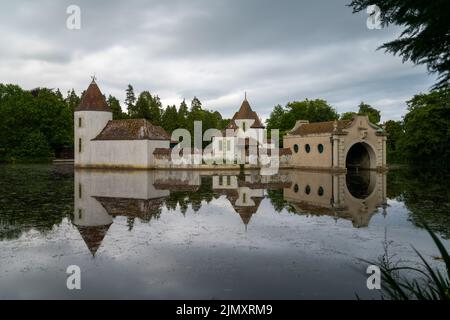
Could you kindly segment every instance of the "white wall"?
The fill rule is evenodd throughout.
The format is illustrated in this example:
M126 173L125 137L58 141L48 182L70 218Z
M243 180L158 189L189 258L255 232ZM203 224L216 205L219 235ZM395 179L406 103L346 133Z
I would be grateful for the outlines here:
M75 165L78 166L88 165L91 160L91 153L93 152L92 141L90 141L99 134L110 120L112 120L112 113L103 111L76 111L74 114L74 157ZM79 139L81 139L81 153L79 149ZM81 128L79 125L79 120L81 117Z

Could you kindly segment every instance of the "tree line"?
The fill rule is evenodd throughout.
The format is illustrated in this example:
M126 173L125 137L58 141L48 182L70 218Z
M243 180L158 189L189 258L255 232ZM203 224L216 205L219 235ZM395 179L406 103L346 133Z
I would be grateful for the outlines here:
M79 96L73 89L68 91L65 98L59 89L53 90L42 88L31 90L24 90L20 86L11 84L0 84L0 162L35 162L46 161L59 155L66 150L73 150L73 121L74 111L81 101L83 93ZM169 105L164 109L158 95L145 91L136 96L131 84L126 90L125 108L126 112L124 112L119 100L111 95L105 98L113 114L113 119L122 119L145 118L155 125L163 127L167 132L171 132L175 129L182 128L189 130L193 136L194 126L194 121L201 121L203 132L211 128L224 129L229 123L229 119L224 119L218 111L214 111L204 108L201 101L195 96L191 102L189 107L184 99L179 106Z
M404 162L437 164L450 163L450 152L448 148L450 144L450 89L444 88L425 94L418 94L408 101L408 112L401 121L390 120L380 124L380 111L362 101L353 112L347 112L340 114L325 100L319 99L288 102L285 106L276 105L266 121L267 129L280 129L280 143L282 147L282 137L293 128L297 120L307 120L314 122L350 119L355 114L363 114L368 116L371 122L384 128L388 134L387 150L389 162ZM0 162L19 162L47 160L59 155L63 149L73 149L73 114L81 99L72 88L64 97L59 90L39 89L27 91L16 85L0 85ZM153 124L161 126L169 133L178 128L185 128L193 134L194 121L202 121L202 131L212 128L223 130L231 120L223 118L219 112L204 108L198 98L194 96L189 107L184 99L179 106L169 105L164 108L158 95L145 91L136 96L133 88L130 84L126 90L125 108L123 109L118 99L111 95L105 98L113 113L113 119L146 118Z

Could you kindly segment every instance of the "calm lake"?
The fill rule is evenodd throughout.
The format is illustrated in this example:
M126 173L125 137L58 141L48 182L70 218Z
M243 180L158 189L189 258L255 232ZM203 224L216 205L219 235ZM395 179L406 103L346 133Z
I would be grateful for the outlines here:
M436 258L438 252L426 231L419 226L420 218L424 219L450 249L450 178L448 174L403 168L390 170L387 174L368 172L337 174L288 170L273 176L260 176L257 171L240 172L174 171L124 171L74 170L69 166L33 165L0 166L0 299L59 298L65 299L110 298L192 299L355 299L357 294L362 299L380 299L380 291L367 289L366 260L377 260L387 250L392 259L414 266L419 262L412 245L437 267L440 263ZM68 290L66 268L74 264L81 268L81 290Z

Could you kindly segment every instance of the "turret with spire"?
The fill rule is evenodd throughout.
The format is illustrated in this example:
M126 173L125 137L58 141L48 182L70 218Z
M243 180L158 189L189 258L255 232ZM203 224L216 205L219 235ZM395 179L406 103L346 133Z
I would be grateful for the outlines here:
M82 166L89 165L91 150L91 140L97 136L112 118L112 112L106 101L105 97L100 90L96 82L95 75L84 94L79 105L75 110L74 117L74 144L75 148L74 153L75 157L75 166Z

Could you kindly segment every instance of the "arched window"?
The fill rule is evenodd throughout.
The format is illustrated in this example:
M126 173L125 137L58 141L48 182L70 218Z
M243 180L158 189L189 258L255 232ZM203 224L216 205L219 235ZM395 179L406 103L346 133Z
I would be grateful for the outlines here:
M323 196L324 195L324 191L323 187L319 187L318 191L318 195L321 196Z
M305 189L305 193L308 195L310 194L311 190L310 186L308 184Z
M298 194L299 188L298 184L295 184L294 187L294 191L296 194L297 192Z
M295 153L298 153L299 149L299 148L298 144L294 144L293 148Z
M319 144L318 147L318 151L319 153L323 153L324 149L324 148L323 144Z
M308 154L309 152L310 154L311 148L309 144L306 144L305 146L305 150Z

